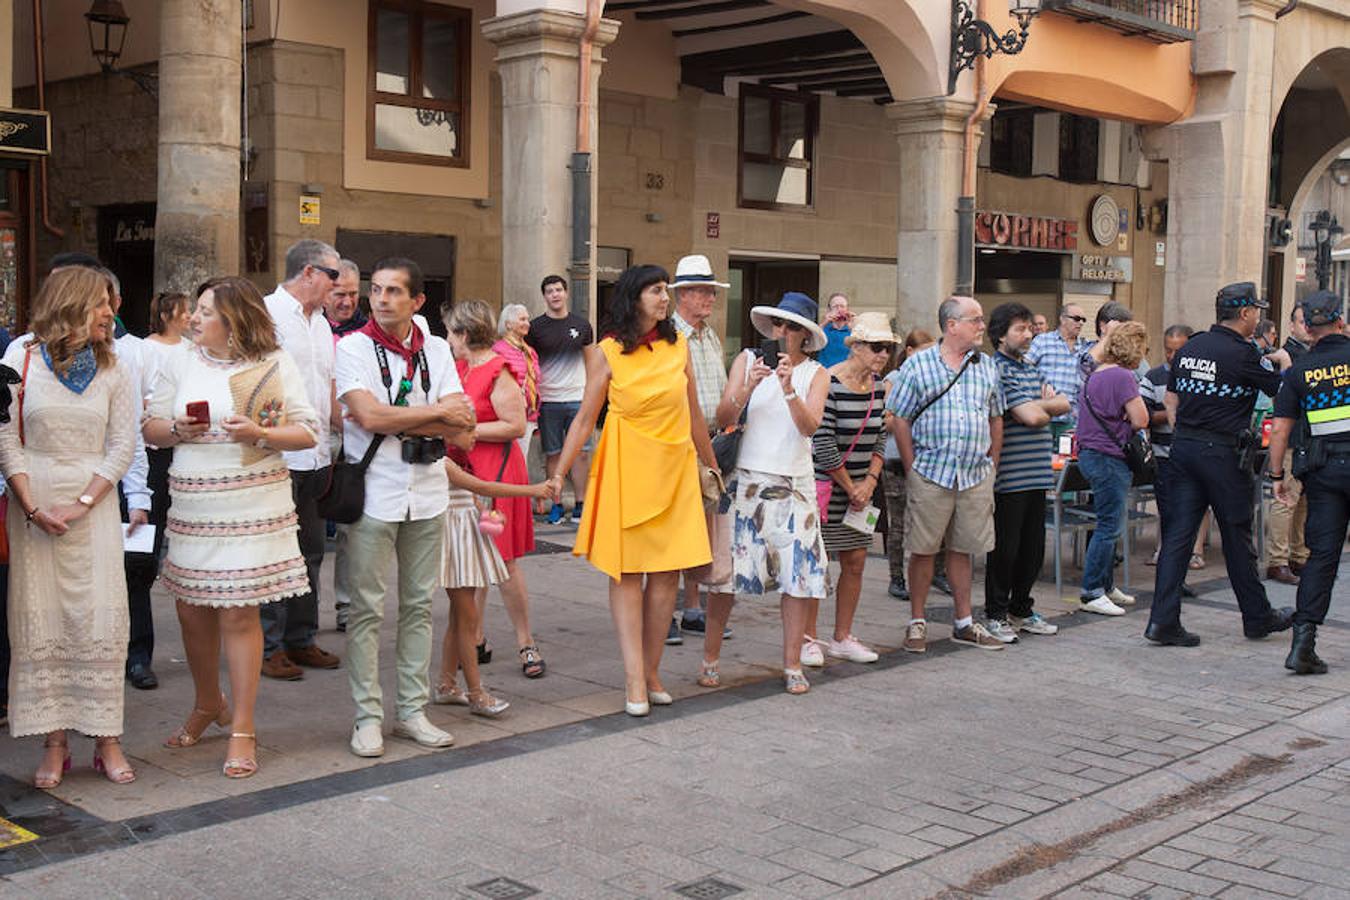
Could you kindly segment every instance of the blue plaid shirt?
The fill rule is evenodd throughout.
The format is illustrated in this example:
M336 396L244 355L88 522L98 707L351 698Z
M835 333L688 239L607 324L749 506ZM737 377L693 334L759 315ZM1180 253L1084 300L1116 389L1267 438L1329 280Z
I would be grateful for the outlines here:
M1070 348L1060 332L1056 330L1036 336L1026 356L1026 360L1036 366L1056 391L1066 396L1072 407L1069 413L1053 418L1057 422L1075 422L1078 413L1077 399L1082 380L1080 365L1081 356L1092 346L1092 342L1080 338L1074 348Z
M954 386L912 423L914 471L943 488L965 490L982 482L992 473L990 419L1004 415L1005 404L997 368L993 360L982 353L966 369ZM897 416L911 420L915 413L928 399L937 395L957 375L941 358L939 344L919 352L904 363L888 402L888 409Z

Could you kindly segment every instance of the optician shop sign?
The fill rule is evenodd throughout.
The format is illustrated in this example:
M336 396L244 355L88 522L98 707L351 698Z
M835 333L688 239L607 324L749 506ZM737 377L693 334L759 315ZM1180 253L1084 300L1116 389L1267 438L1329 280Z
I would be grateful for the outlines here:
M1132 258L1127 256L1112 256L1088 253L1074 255L1072 263L1071 279L1085 281L1127 283L1132 282Z
M977 211L975 217L975 244L980 247L1022 249L1066 253L1073 253L1077 248L1078 221L1074 220L991 211Z

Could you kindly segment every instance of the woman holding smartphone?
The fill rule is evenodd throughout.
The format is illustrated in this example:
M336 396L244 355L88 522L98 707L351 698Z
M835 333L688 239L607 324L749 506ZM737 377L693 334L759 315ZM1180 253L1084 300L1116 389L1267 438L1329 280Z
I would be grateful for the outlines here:
M176 449L169 477L171 505L166 524L170 540L160 579L175 601L196 694L193 711L165 746L182 749L196 744L211 723L231 728L222 774L230 778L245 778L257 772L254 711L263 651L259 606L308 591L308 577L297 539L297 523L288 469L280 451L313 447L321 427L293 360L277 346L273 324L256 286L241 277L212 278L200 288L192 323L196 346L167 360L159 371L142 430L147 443ZM222 642L229 672L233 710L219 686L219 660Z
M726 483L734 515L732 546L735 593L759 595L778 590L781 596L785 690L791 694L804 694L810 687L801 670L801 654L810 602L825 598L827 564L816 500L811 440L822 421L829 384L828 372L806 353L824 348L826 337L816 321L817 304L804 293L787 292L776 307L758 306L751 310L751 321L758 332L772 340L763 356L746 351L735 360L717 414L719 428L731 425L747 410L735 473ZM720 635L725 622L715 622L710 612L707 630ZM718 660L705 658L703 671L716 670Z

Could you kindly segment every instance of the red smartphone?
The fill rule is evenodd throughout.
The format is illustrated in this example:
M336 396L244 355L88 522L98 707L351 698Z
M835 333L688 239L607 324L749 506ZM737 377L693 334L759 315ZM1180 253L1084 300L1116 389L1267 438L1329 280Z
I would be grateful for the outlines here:
M186 414L197 424L210 424L210 413L208 400L189 402L186 406Z

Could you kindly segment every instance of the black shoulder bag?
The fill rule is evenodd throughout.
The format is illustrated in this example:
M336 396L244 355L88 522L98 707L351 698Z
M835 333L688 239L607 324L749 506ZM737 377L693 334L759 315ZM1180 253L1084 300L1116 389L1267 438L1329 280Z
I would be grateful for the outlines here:
M1145 432L1141 430L1132 430L1131 436L1120 446L1127 466L1134 476L1152 481L1156 474L1156 462L1152 445ZM1083 404L1102 428L1104 433L1110 438L1111 432L1107 424L1092 406L1087 390L1091 375L1084 383L1081 395Z
M386 435L376 433L359 463L349 463L341 456L331 464L327 485L316 500L317 511L323 518L342 524L351 524L360 519L364 508L364 480L366 472ZM375 348L387 397L393 382L386 351L376 343ZM430 375L424 351L414 357L413 366L421 369L421 380L424 393L430 401ZM397 397L390 397L392 406L406 406L414 373L410 372L401 382Z
M730 477L737 464L741 442L748 415L749 397L747 397L746 404L742 407L737 423L721 431L711 437L711 444L718 468L726 477Z

